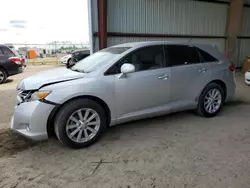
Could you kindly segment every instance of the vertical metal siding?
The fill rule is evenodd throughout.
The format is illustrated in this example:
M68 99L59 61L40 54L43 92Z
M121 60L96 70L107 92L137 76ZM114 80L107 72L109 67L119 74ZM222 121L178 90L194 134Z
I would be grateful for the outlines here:
M111 32L145 33L166 34L182 34L197 35L224 36L226 28L228 5L186 0L108 0L108 31Z
M243 19L241 32L241 36L250 36L250 8L244 7Z
M99 51L99 37L94 37L93 40L93 48L94 52Z
M98 32L98 7L97 0L91 0L92 2L91 4L92 8L91 13L92 11L92 22L93 32Z
M182 41L186 42L190 40L190 39L172 38L147 38L141 37L143 38L135 37L109 37L108 40L108 46L111 46L123 43L133 42L150 41L165 41L163 40L170 41ZM225 50L225 39L197 39L193 38L191 42L195 43L204 44L209 44L216 45L221 52L224 52Z

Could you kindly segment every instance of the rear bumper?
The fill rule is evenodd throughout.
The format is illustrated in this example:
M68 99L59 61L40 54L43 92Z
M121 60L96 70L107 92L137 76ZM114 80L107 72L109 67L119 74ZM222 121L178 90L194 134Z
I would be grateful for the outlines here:
M8 72L8 76L12 76L23 72L23 68L24 69L22 65L18 66L15 70L12 70Z

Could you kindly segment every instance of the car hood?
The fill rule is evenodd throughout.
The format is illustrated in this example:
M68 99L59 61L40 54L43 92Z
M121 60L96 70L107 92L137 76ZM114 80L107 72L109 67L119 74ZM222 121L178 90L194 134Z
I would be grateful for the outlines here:
M17 89L26 90L35 90L40 88L46 85L62 82L77 79L79 79L85 76L86 74L73 71L64 67L60 68L54 69L53 70L45 71L29 77L22 80L18 86Z
M61 60L70 58L71 56L72 55L68 55L61 57Z

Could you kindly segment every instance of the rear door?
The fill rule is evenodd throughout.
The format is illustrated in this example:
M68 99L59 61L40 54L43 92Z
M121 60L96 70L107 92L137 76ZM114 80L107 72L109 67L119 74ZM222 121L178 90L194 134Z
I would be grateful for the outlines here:
M192 46L182 45L168 45L165 47L168 61L168 65L171 67L171 98L174 105L173 108L189 109L196 104L195 102L199 95L202 90L208 82L210 77L210 73L209 64L202 61L199 53L196 47Z

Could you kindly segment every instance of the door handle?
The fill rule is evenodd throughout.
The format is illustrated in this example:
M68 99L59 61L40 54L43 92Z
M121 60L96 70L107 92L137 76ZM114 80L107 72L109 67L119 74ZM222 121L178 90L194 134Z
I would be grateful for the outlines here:
M206 68L202 68L198 70L200 73L204 73L208 71L208 69Z
M165 74L160 76L157 78L160 80L167 80L169 77L169 75Z

